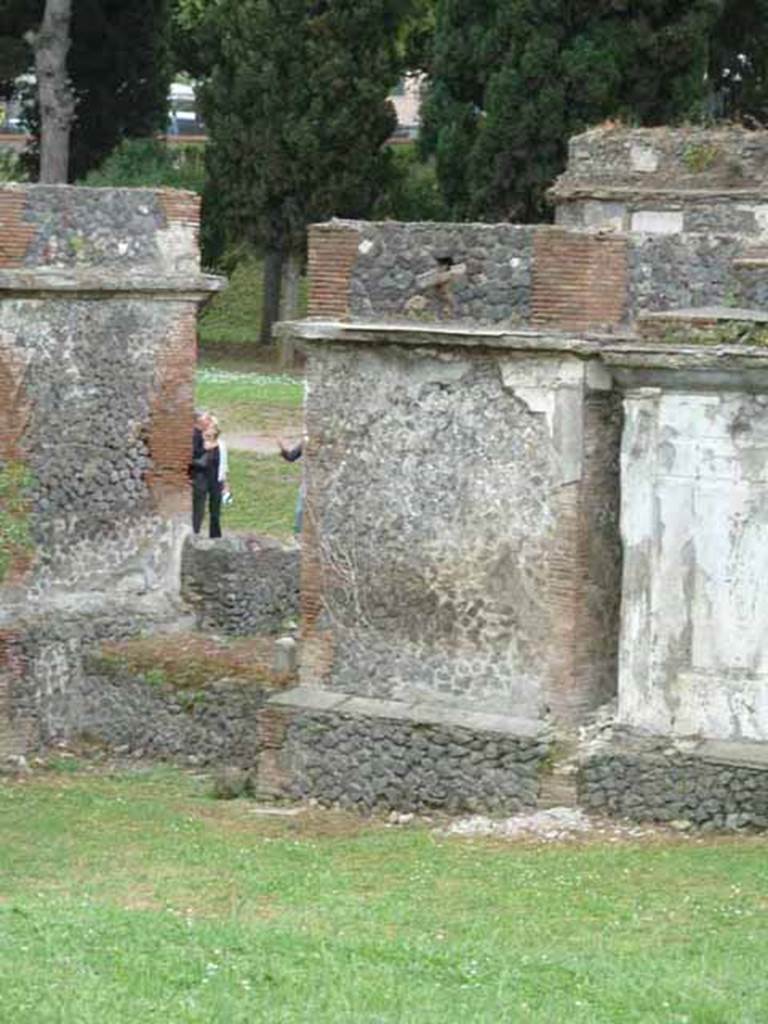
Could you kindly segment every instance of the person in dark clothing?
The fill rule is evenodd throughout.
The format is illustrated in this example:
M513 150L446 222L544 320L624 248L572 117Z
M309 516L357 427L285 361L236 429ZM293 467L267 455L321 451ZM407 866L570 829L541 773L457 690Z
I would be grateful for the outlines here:
M192 437L192 461L189 468L190 478L192 477L194 466L194 460L202 456L204 449L203 435L204 431L210 424L210 414L203 411L196 411L195 413Z
M209 514L209 537L218 538L222 536L220 519L222 496L225 489L228 469L227 449L224 441L220 437L218 424L213 417L209 416L201 431L201 441L195 449L195 440L193 435L192 483L193 491L193 530L196 535L200 533L207 503Z
M302 477L296 503L294 525L294 534L298 535L302 532L303 518L304 490L304 481ZM290 449L282 440L278 440L278 446L282 457L287 461L291 462L295 461L301 457L303 453L303 441L299 442Z

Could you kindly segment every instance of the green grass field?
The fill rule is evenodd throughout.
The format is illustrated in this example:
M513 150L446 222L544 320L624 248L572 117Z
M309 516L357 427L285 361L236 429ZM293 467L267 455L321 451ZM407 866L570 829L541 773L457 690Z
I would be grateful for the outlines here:
M240 357L201 365L197 373L196 406L214 411L220 421L225 439L243 435L257 435L271 455L230 448L230 485L235 504L224 507L222 522L224 531L254 531L285 539L292 534L296 500L301 476L301 463L287 463L279 456L274 438L282 436L291 444L302 435L303 382L300 377L278 372L267 364L254 370L252 361Z
M287 463L279 456L261 456L250 453L236 451L230 453L230 487L235 500L232 505L224 507L222 514L223 531L254 531L278 538L285 539L292 534L297 496L301 475L300 463Z
M215 345L219 343L257 343L259 335L262 311L262 262L256 259L248 259L240 262L228 277L227 288L213 299L200 318L199 335L202 345Z
M292 375L248 369L232 370L204 364L198 369L195 400L197 407L210 410L219 418L224 434L248 432L271 432L285 428L289 430L301 429L301 416L303 385L301 378Z
M24 1024L251 1024L281 1022L328 1024L463 1024L467 1022L561 1024L761 1024L768 1019L768 988L763 970L768 944L768 869L764 839L754 838L654 840L641 844L535 846L442 837L426 825L396 828L311 809L295 817L261 817L251 801L211 801L207 780L167 769L109 776L81 771L70 761L25 783L0 782L0 1003L3 1021Z

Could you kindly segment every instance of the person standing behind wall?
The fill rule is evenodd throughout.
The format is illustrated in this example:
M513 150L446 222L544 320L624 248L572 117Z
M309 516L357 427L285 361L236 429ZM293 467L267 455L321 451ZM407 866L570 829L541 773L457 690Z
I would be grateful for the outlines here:
M209 514L209 536L214 539L222 536L220 519L222 499L222 495L226 487L228 471L228 456L226 444L220 436L220 429L217 420L212 416L206 414L200 422L202 438L202 451L199 446L195 449L193 440L192 480L193 488L193 532L199 534L203 521L207 503Z
M304 489L303 475L298 494L295 511L294 528L294 534L299 535L302 529L303 517ZM278 440L278 446L281 454L284 459L289 462L293 462L300 458L303 452L303 440L290 449L282 440Z

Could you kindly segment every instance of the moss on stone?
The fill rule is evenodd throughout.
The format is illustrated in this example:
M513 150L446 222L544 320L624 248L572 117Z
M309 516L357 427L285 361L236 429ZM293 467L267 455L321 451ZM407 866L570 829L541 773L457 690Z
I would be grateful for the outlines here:
M29 495L33 480L31 473L22 462L10 461L0 466L0 580L4 579L15 560L28 555L34 549L29 520Z
M660 340L666 344L678 346L694 345L709 346L729 345L736 346L768 347L768 324L745 321L728 321L709 328L687 328L679 326L670 327L663 331Z
M710 169L718 160L721 154L720 148L716 145L712 143L700 143L687 146L682 155L683 162L688 170L693 173L702 173Z
M274 637L253 637L233 639L214 639L197 634L173 634L105 643L98 651L92 652L88 659L89 672L116 678L126 675L143 678L148 685L188 692L191 705L201 699L207 687L224 679L244 684L271 687L285 684L287 680L276 678L272 670Z

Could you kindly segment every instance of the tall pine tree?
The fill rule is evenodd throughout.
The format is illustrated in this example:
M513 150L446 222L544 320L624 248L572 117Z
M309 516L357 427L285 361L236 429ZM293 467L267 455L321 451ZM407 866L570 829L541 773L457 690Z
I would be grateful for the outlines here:
M172 70L169 54L169 0L73 0L72 49L68 63L78 101L76 121L73 128L70 176L76 180L101 162L123 138L144 137L164 129L167 121L168 99Z
M402 70L397 43L398 28L412 0L223 0L212 8L219 47L212 76L202 92L203 110L209 134L208 161L214 199L234 239L248 239L265 251L265 297L261 341L269 342L271 324L277 318L282 264L288 255L302 249L306 224L332 216L365 217L380 190L388 158L381 148L395 126L395 115L387 96Z
M765 108L768 25L765 0L616 0L481 0L470 5L458 0L438 0L433 82L426 107L424 142L436 154L441 188L456 218L539 220L548 215L543 192L564 166L568 137L609 117L648 125L705 119L720 110L735 118ZM736 62L742 65L741 85L736 89L728 73Z
M725 119L740 120L753 127L768 127L768 0L750 0L742 3L728 2L711 35L709 63L709 83L711 90L711 108L714 115Z
M73 180L99 164L122 138L145 136L164 127L167 116L167 99L172 69L169 57L169 0L72 0L71 44L67 64L76 100L76 113L72 131L69 176ZM25 33L36 28L42 19L44 0L4 0L0 5L0 56L8 54L4 76L32 68L31 50L23 50ZM34 109L31 114L32 129L37 125ZM31 163L37 162L33 149Z

